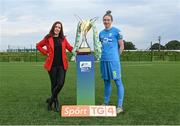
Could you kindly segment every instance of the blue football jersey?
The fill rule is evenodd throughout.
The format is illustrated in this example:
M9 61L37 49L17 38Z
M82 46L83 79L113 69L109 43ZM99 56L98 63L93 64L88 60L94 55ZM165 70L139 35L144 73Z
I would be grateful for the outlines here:
M118 42L120 39L124 39L123 38L120 32L121 32L120 30L114 27L113 27L109 29L105 29L100 32L99 37L100 41L102 44L102 50L101 61L120 61L119 58L120 54L119 56L119 46Z

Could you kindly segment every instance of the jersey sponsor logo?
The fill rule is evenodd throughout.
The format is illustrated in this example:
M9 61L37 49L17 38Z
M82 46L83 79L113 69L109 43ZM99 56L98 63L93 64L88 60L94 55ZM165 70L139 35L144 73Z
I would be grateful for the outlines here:
M112 38L113 37L106 37L103 39L103 43L111 43L113 41Z

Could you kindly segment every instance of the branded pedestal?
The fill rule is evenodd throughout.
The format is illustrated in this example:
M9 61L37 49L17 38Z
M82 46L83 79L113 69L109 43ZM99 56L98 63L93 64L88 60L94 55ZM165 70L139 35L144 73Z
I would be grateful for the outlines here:
M77 105L95 105L95 87L94 70L94 55L90 54L88 55L78 55L76 56L77 66Z

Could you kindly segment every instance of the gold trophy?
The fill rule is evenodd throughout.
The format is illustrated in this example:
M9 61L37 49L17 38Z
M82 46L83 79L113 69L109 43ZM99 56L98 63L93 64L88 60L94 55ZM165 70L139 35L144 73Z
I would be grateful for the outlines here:
M82 34L82 41L79 47L78 54L87 54L91 53L91 49L87 41L87 37L86 37L88 32L91 28L92 26L89 20L84 20L83 22L83 19L80 23L80 30Z
M91 18L93 19L86 20L82 20L79 16L75 15L79 20L77 27L75 42L75 43L72 53L73 51L73 56L71 60L73 61L74 60L76 55L78 54L83 55L87 54L91 54L92 51L87 41L87 34L90 30L91 28L93 31L93 42L94 48L93 53L95 56L97 60L99 60L101 55L101 44L98 37L98 32L96 27L95 22L97 19L97 17Z

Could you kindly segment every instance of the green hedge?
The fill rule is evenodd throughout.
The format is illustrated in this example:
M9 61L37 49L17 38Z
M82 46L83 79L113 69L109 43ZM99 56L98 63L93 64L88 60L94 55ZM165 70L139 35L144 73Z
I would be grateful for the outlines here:
M176 52L168 51L169 52L161 51L162 52L154 51L155 52L147 51L134 51L136 52L125 51L121 56L121 61L180 61L180 52ZM35 52L1 52L0 55L0 62L15 62L13 61L20 62L43 62L46 58L46 56L44 56L38 52L37 53ZM67 55L69 62L72 56L72 53L67 52Z

